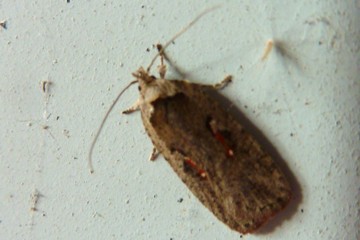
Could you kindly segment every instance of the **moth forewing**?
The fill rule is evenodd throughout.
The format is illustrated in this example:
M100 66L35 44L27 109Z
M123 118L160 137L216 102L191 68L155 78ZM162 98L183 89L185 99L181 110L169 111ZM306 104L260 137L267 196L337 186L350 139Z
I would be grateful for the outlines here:
M208 93L208 89L213 86L190 83L186 81L172 80L155 79L148 88L157 88L158 91L150 90L151 93L156 92L156 96L150 97L151 101L144 100L141 109L144 126L156 149L162 154L182 180L199 200L221 220L231 228L242 233L248 233L254 231L287 205L291 198L291 191L290 186L283 173L275 164L273 160L262 148L252 135L246 131L242 125L215 100ZM147 95L147 84L141 86L141 91ZM172 89L172 93L167 93L166 89ZM169 85L165 89L163 85Z

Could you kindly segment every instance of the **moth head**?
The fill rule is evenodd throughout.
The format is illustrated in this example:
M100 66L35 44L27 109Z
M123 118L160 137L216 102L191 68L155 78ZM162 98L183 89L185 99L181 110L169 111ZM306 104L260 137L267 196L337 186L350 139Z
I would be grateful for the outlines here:
M143 67L140 67L136 72L132 73L139 85L138 87L140 94L143 97L141 98L146 98L147 93L146 93L150 88L151 90L151 86L156 85L156 80L158 79L154 76L149 74L148 70L147 72Z
M152 75L151 75L142 67L141 67L135 72L131 74L137 79L137 80L140 85L148 84L156 80L156 77Z

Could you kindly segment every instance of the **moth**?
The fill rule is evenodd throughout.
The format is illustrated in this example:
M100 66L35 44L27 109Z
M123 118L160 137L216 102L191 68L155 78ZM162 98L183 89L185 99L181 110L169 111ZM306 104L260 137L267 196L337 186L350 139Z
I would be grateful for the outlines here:
M291 187L285 176L269 154L265 152L258 142L210 93L226 86L231 80L230 76L226 77L221 83L214 85L206 85L194 83L184 80L166 80L166 66L162 61L167 59L164 50L171 42L188 28L206 12L204 12L172 39L163 46L158 45L159 51L147 69L140 67L133 75L136 79L120 93L114 103L114 105L121 95L131 84L138 83L140 96L136 104L123 112L128 114L140 110L143 124L154 146L150 159L154 160L159 153L165 158L175 172L197 198L220 220L232 229L244 234L253 232L257 229L288 204L291 198ZM150 74L150 69L155 60L159 55L161 62L159 69L160 78ZM95 137L96 140L105 121L103 121L98 132ZM91 146L90 159L95 140ZM105 118L112 109L112 105ZM93 169L90 161L90 169Z

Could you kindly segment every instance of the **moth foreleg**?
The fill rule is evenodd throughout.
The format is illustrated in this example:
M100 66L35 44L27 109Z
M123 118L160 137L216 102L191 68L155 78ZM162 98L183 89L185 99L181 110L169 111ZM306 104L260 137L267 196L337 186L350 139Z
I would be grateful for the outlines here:
M124 114L129 114L134 112L140 110L140 103L139 98L132 106L122 112Z
M220 90L226 87L232 80L232 76L230 75L227 76L220 82L213 85L212 85L215 89Z
M151 161L157 160L156 159L159 155L160 154L158 150L154 147L153 148L152 152L149 158L150 162Z
M158 70L160 77L164 79L166 72L166 65L164 64L164 60L170 65L172 69L174 69L177 74L179 74L181 79L185 79L186 78L184 73L174 64L165 52L162 45L161 44L157 44L156 46L158 50L159 51L161 64L158 66Z
M168 59L161 44L157 44L156 46L158 50L160 57L160 65L158 66L158 70L160 77L160 78L165 79L166 71L166 65L164 63L164 59Z

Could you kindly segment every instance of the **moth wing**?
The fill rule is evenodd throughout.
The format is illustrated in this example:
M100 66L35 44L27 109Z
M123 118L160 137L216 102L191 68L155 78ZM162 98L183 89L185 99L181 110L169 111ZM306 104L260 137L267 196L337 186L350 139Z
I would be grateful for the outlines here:
M178 175L196 197L220 219L231 228L242 233L248 233L254 231L279 211L285 207L290 200L291 196L290 186L281 170L277 167L272 158L261 147L251 134L246 131L241 124L234 119L223 107L208 94L211 87L182 81L171 81L180 91L173 96L157 99L152 103L153 111L150 119L143 118L145 127L155 146L163 155Z

